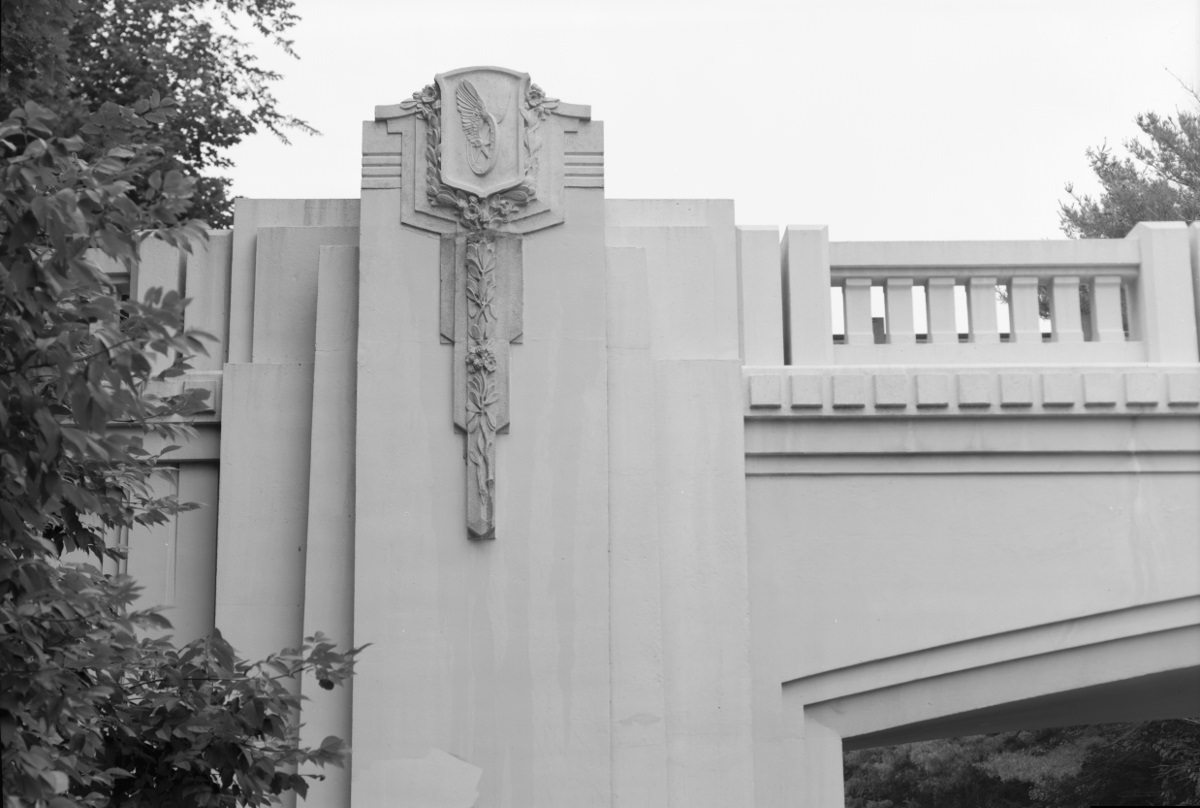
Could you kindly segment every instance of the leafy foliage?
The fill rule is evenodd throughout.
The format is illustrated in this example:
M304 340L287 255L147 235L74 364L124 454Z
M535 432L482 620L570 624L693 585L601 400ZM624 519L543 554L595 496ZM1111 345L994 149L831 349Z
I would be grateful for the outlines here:
M935 808L968 805L984 808L1079 808L1090 805L1200 805L1200 720L1184 719L1138 723L1072 727L953 738L851 752L845 758L846 808Z
M3 21L4 50L0 57L0 114L7 114L31 99L57 111L67 129L108 103L131 107L146 97L172 98L179 114L162 124L155 136L162 149L156 169L165 175L174 169L198 178L192 199L191 215L217 227L230 227L232 206L227 178L207 173L231 167L225 150L264 128L286 141L287 130L315 132L306 122L280 112L270 85L281 76L261 65L252 44L238 35L239 25L250 28L289 55L295 56L286 34L297 20L290 0L6 0Z
M163 632L170 624L155 611L133 609L137 588L130 579L64 560L64 553L88 553L99 561L121 557L108 538L135 525L160 523L188 506L154 496L151 483L170 444L185 437L200 395L154 393L188 370L188 358L203 350L206 335L183 328L184 299L156 289L134 301L99 263L134 268L144 241L157 238L184 249L204 234L202 223L187 218L195 183L168 158L178 103L153 92L128 107L107 101L90 106L68 104L64 113L27 99L0 125L0 542L0 760L5 806L261 806L285 791L305 792L311 773L301 767L341 763L346 750L336 737L310 749L299 742L297 680L302 673L315 675L324 688L349 678L358 649L340 653L321 635L255 664L240 659L218 633L177 649ZM62 14L77 20L73 3L29 6L39 23L20 30L46 32ZM5 3L3 52L36 45L17 36Z
M24 552L35 553L42 538L51 540L58 551L100 552L105 531L129 527L145 515L149 501L144 472L153 464L136 430L109 430L109 422L149 426L171 440L179 427L163 418L188 412L193 399L159 399L145 390L151 379L178 376L187 368L182 359L156 373L153 355L185 357L203 349L202 335L181 331L183 302L176 293L158 294L144 301L122 300L116 287L95 261L96 250L129 267L137 264L139 241L155 236L181 247L204 233L197 223L182 219L191 185L179 172L150 175L139 204L130 199L136 179L157 163L159 150L145 135L171 107L157 98L132 109L106 104L71 137L56 136L57 115L31 101L0 125L0 147L3 151L0 251L4 297L0 304L0 423L4 436L0 457L4 475L0 513L6 533ZM142 508L125 506L126 495Z
M340 765L346 751L342 740L331 736L313 749L297 743L299 698L288 685L308 669L330 688L351 674L345 658L321 634L309 638L301 649L275 654L253 665L239 658L219 632L176 649L168 637L148 635L145 630L170 626L154 611L129 611L137 589L129 579L102 577L94 567L47 563L47 559L27 556L15 560L13 578L5 578L4 631L0 644L4 686L0 701L0 727L3 731L4 792L9 805L90 806L210 806L265 805L283 791L307 792L309 774L297 772L302 765Z
M847 753L844 760L846 800L847 808L923 808L927 806L972 806L976 808L1011 808L1022 805L1028 789L1017 783L1006 783L999 777L981 768L979 764L1005 747L1004 740L996 736L979 736L969 739L947 739L851 752Z
M1060 205L1060 220L1063 231L1073 238L1123 238L1139 221L1194 221L1200 218L1200 95L1189 91L1196 107L1179 111L1174 117L1149 112L1137 116L1136 123L1150 141L1131 140L1124 143L1129 156L1117 157L1107 145L1086 150L1090 166L1102 186L1099 198L1076 193L1072 184L1065 186L1070 199Z

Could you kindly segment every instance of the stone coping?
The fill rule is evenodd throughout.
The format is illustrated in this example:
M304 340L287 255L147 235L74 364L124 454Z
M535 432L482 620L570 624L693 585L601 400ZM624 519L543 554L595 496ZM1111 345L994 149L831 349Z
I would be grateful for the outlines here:
M991 415L1001 416L1040 415L1200 415L1200 366L1149 366L1086 367L884 368L825 367L821 368L744 368L745 418L810 418L819 417Z

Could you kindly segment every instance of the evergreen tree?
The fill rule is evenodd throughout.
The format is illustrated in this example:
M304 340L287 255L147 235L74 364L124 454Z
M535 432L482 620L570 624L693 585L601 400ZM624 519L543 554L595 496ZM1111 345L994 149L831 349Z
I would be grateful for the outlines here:
M1126 156L1118 156L1106 145L1086 150L1090 166L1101 184L1099 197L1076 193L1072 184L1065 186L1070 199L1060 204L1060 220L1063 231L1072 238L1123 238L1139 221L1194 221L1200 218L1200 98L1195 91L1189 91L1191 108L1179 110L1174 117L1150 112L1138 115L1135 122L1149 141L1135 139L1125 142Z

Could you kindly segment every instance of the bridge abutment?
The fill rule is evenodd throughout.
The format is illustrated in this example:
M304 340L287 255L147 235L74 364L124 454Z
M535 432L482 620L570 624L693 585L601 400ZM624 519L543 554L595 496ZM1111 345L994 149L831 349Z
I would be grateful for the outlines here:
M1143 224L1122 241L840 243L824 227L738 228L730 201L605 199L603 132L586 107L559 102L512 70L454 70L365 124L361 200L241 200L234 227L193 258L147 257L143 280L180 274L195 325L225 338L214 359L185 380L214 390L214 406L179 456L179 491L220 492L211 519L174 522L133 538L134 565L194 634L217 624L243 653L260 656L320 629L346 645L370 643L350 690L327 692L305 681L307 738L350 735L352 764L312 788L309 805L831 806L841 799L841 748L1036 720L1101 720L1100 705L1123 698L1128 718L1198 708L1182 692L1200 668L1193 639L1200 622L1200 362L1197 358L1197 225Z

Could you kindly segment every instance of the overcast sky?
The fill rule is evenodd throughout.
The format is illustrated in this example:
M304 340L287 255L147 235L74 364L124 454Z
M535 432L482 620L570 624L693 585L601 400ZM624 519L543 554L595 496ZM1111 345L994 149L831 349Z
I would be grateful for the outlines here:
M1192 101L1172 74L1192 86L1200 85L1200 4L1193 0L852 0L815 2L616 0L601 3L495 0L297 0L296 61L271 54L265 60L285 75L275 88L282 110L307 120L323 133L319 138L296 134L290 147L258 134L234 150L234 193L248 197L357 198L362 120L372 118L375 105L399 102L450 68L494 64L527 72L551 97L591 106L594 118L605 122L608 198L733 198L739 224L828 224L833 240L1060 238L1057 209L1066 181L1094 190L1084 151L1106 141L1115 147L1138 132L1132 118L1142 110L1170 113Z

